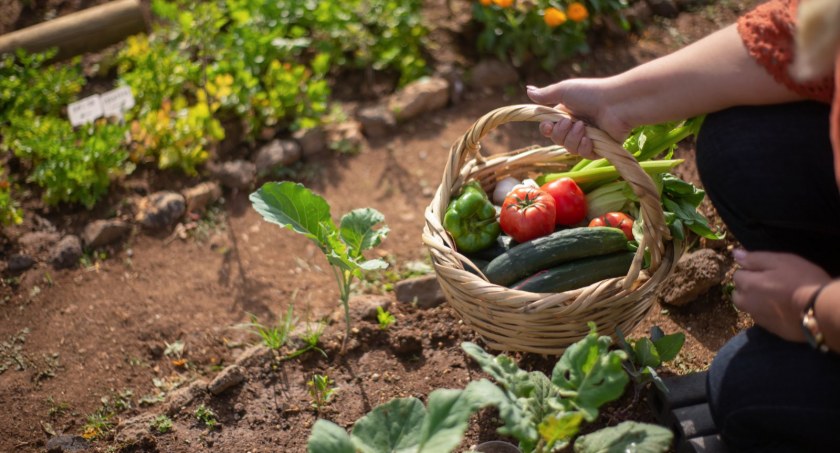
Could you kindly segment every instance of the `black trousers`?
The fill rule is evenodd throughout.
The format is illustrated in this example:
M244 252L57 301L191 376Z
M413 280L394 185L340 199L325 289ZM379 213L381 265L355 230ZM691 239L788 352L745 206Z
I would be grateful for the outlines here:
M829 106L810 101L765 107L738 107L709 115L702 128L697 144L697 164L704 187L731 234L747 249L795 253L818 264L835 277L840 276L840 194L834 178L833 156L829 139ZM803 343L787 342L759 327L753 327L735 337L719 351L709 371L708 388L709 403L719 431L732 451L778 452L840 452L840 354L821 354Z

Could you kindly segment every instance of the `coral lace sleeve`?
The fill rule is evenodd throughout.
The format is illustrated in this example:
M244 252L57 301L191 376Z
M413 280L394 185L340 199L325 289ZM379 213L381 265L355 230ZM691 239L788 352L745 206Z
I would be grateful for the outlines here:
M793 80L788 71L790 65L793 61L796 11L798 0L771 0L757 7L738 19L738 31L750 55L778 81L793 91L809 99L830 103L834 93L834 78L830 77L807 83L801 83Z

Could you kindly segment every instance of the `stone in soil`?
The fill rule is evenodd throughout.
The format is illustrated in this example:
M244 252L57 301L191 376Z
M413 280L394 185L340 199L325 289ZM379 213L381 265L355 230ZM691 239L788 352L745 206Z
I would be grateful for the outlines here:
M390 97L388 104L388 109L395 114L397 121L405 121L425 113L434 111L442 108L446 106L449 100L449 83L446 79L439 77L433 77L431 78L423 78L409 84Z
M274 359L274 352L264 345L262 343L251 347L243 351L236 359L235 364L246 368L259 367L269 362Z
M76 235L68 235L57 242L50 252L49 259L50 264L56 269L62 269L74 267L77 265L82 255L82 247L81 240Z
M362 125L362 130L367 137L374 138L380 138L390 133L396 126L396 119L392 113L383 105L377 105L375 106L367 107L359 111L356 116L359 121Z
M400 281L395 286L396 297L398 301L408 303L416 303L419 308L432 308L441 304L445 301L445 297L441 287L434 274L430 274L424 276L416 277Z
M502 87L517 83L519 79L519 75L513 67L506 63L493 59L481 60L469 73L469 82L472 87L477 89Z
M233 189L249 189L256 178L257 172L257 168L255 164L251 162L243 160L236 160L208 166L214 177L218 179L223 186Z
M185 211L185 199L181 194L169 191L160 191L152 194L141 199L138 205L138 212L135 218L142 226L151 230L158 230L170 227L179 220Z
M681 257L672 275L663 281L657 294L662 303L675 306L683 306L705 294L712 288L721 284L725 276L725 272L723 258L712 249L701 249Z
M233 387L241 383L245 380L244 370L239 365L231 365L220 372L210 383L207 388L210 393L214 395L219 395Z
M154 437L151 432L151 424L157 414L153 413L146 413L124 420L117 426L114 441L120 444L132 446L136 451L157 451L156 442Z
M69 435L59 435L49 439L46 444L47 453L64 453L83 452L87 450L89 446L89 444L87 440L79 436Z
M82 238L85 245L90 248L96 248L113 243L121 239L125 236L129 234L132 228L130 224L116 219L109 219L105 220L97 220L90 223L86 226L82 234Z
M328 150L327 141L327 136L325 130L321 127L316 127L314 128L297 130L293 135L293 137L300 145L303 158L311 157L324 152Z
M257 170L260 174L266 174L277 168L290 166L300 160L302 154L301 147L296 141L275 139L260 148L255 156L254 160Z
M6 271L13 273L20 273L25 271L31 268L36 264L36 260L28 255L22 254L14 254L9 257L6 266Z
M219 199L222 195L222 190L218 183L213 181L208 181L186 189L181 192L185 200L186 206L186 211L190 213L203 211L206 207Z

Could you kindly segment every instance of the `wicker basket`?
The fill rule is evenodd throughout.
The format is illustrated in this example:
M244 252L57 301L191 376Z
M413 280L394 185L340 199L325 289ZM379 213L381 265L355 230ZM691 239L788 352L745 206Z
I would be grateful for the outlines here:
M618 326L627 333L644 318L652 304L651 294L671 271L681 251L681 244L670 237L655 185L631 155L605 133L595 128L587 127L586 134L592 140L596 154L608 159L631 186L640 199L640 216L643 220L644 236L627 276L604 280L586 287L560 293L536 293L514 290L488 282L469 259L457 252L452 239L442 226L442 220L452 194L456 194L467 180L477 179L487 191L498 181L509 176L520 178L546 172L566 171L580 160L560 146L535 147L485 158L479 154L480 140L500 125L511 122L556 121L569 115L556 109L534 105L519 105L500 108L483 116L452 146L441 184L425 213L424 242L429 249L438 280L448 301L468 326L475 330L492 349L507 351L523 351L544 354L561 354L565 348L584 337L588 332L587 322L595 322L602 333L613 334ZM642 271L645 247L650 251L651 265Z

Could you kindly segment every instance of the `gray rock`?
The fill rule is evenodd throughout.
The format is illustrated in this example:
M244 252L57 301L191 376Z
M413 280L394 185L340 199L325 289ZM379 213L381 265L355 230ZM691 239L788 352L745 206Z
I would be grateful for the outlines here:
M469 73L469 82L472 87L480 89L485 88L496 88L514 84L518 82L519 76L513 66L495 59L481 60Z
M212 395L218 395L239 384L245 380L245 376L243 368L237 365L231 365L224 369L208 384L207 389Z
M47 453L60 453L83 452L87 450L90 445L87 440L80 436L68 435L59 435L49 439L46 444Z
M445 300L445 296L435 274L422 276L399 281L395 286L396 297L399 302L412 303L416 302L417 306L421 308L432 308L442 304Z
M396 126L396 118L388 109L380 105L369 107L360 110L357 114L357 118L362 125L362 129L368 137L376 138L384 136L393 130Z
M701 249L684 256L677 264L673 273L660 286L657 296L662 303L675 306L684 306L706 293L712 288L721 284L725 276L725 270L723 264L723 258L717 253L710 249Z
M222 190L218 183L212 181L208 181L186 189L181 192L185 200L187 212L198 212L203 211L206 207L219 199L222 195Z
M276 168L289 166L300 160L302 154L301 147L296 141L275 139L260 148L257 153L254 159L256 167L260 174L265 174Z
M249 189L256 178L257 166L251 162L243 160L236 160L209 166L211 172L220 182L224 186L234 189Z
M61 269L75 267L78 263L82 255L82 244L80 238L74 235L67 235L54 245L49 254L49 261L52 266L57 269Z
M143 227L154 230L168 228L179 220L185 211L185 198L180 194L175 192L165 191L161 191L152 194L141 199L138 206L138 211L136 219Z
M303 158L305 158L319 154L328 151L326 131L321 127L317 127L313 128L299 130L293 133L293 137L300 145Z
M247 368L261 367L263 365L270 362L274 359L274 352L262 344L258 344L243 351L236 359L235 364Z
M83 232L82 237L85 245L90 248L95 248L110 244L124 237L133 229L129 223L114 219L107 220L97 220L90 223L86 226Z
M117 426L114 440L116 443L134 447L136 451L156 451L156 442L154 437L151 432L151 424L157 414L153 413L146 413L129 419L125 419Z
M14 254L9 257L7 262L6 271L13 273L19 273L27 270L34 266L37 261L33 258L24 254Z
M207 382L203 380L199 379L194 381L187 386L179 388L168 395L164 410L169 417L174 416L180 412L186 407L190 405L195 399L203 395L207 389Z
M18 243L21 248L26 251L35 254L49 250L53 245L61 239L61 235L55 232L39 231L22 234L18 239Z
M430 78L423 78L409 84L391 96L388 102L388 108L394 115L397 121L404 121L425 113L437 110L446 106L449 100L449 83L446 79L439 77L434 77Z

